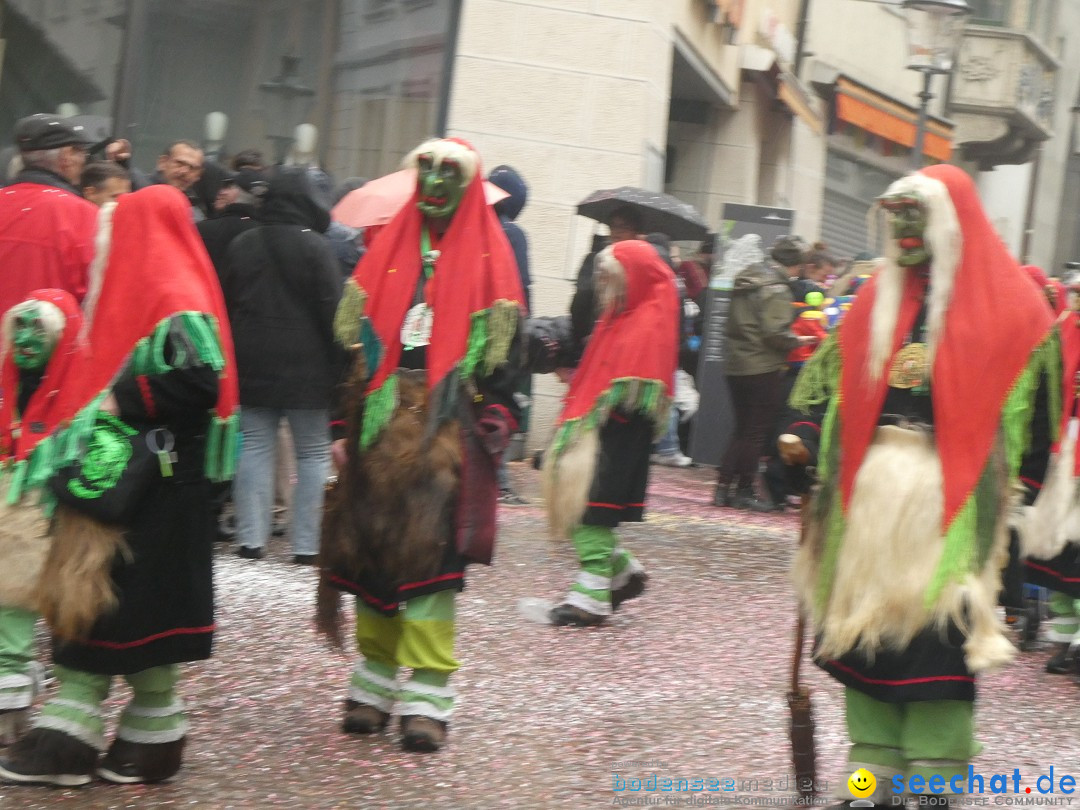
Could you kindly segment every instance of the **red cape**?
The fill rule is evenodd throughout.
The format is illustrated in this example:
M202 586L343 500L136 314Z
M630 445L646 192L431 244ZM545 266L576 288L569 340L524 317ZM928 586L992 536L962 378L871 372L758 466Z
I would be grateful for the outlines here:
M168 185L154 185L120 197L112 219L111 245L100 291L92 316L89 337L91 358L76 381L75 397L82 408L109 386L124 367L137 342L151 335L161 322L182 312L210 314L216 319L219 345L225 364L219 378L218 417L225 420L235 412L238 402L235 361L230 327L218 279L193 222L190 204L182 192Z
M558 424L581 418L590 413L600 396L611 388L614 381L624 379L655 381L662 385L668 397L672 397L678 345L678 296L673 272L651 244L637 239L614 243L614 256L626 268L626 307L618 313L607 312L602 315L590 338L580 365L573 377Z
M74 297L68 292L54 289L32 291L26 298L54 304L65 316L64 328L49 360L38 388L29 400L24 413L18 414L19 369L15 362L13 347L7 345L0 377L0 389L5 394L0 402L0 461L27 459L40 441L53 433L56 428L74 416L80 406L74 394L76 389L70 385L73 373L85 364L88 356L87 346L79 337L82 324L82 314Z
M490 309L497 300L511 301L523 307L524 296L515 258L496 215L486 202L479 165L444 235L436 242L433 234L431 247L440 251L434 273L425 286L425 298L434 315L430 345L426 346L429 391L434 388L465 357L473 314ZM368 393L378 390L399 365L402 348L399 331L413 301L422 270L420 250L423 216L417 207L419 192L414 189L412 198L381 231L355 269L353 279L367 297L365 312L381 345L382 354L368 386Z
M931 374L936 444L941 460L944 483L944 530L948 527L974 489L992 450L1006 397L1037 346L1046 337L1053 322L1044 296L1021 270L987 219L970 176L954 166L941 165L922 169L922 173L945 184L959 220L963 243L955 280ZM845 510L850 502L854 481L876 428L886 393L887 372L871 383L867 375L871 320L877 285L875 277L860 291L838 333L842 363L840 408L841 430L840 485ZM910 330L920 308L921 282L909 273L893 339L894 354Z

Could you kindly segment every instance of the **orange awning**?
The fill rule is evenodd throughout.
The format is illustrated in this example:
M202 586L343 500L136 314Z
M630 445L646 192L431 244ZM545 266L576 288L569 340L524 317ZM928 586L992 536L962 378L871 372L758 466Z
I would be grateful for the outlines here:
M777 89L777 96L792 112L806 123L816 135L824 134L824 122L814 109L808 93L798 80L789 72L783 70L778 74Z
M837 78L835 102L837 118L873 134L909 148L914 148L917 126L917 111L913 109L843 77ZM923 148L924 154L942 162L950 160L952 146L952 127L936 119L928 119Z

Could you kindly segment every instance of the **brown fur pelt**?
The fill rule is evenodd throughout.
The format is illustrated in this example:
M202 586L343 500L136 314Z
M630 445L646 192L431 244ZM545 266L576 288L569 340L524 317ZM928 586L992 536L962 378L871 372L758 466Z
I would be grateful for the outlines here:
M452 419L442 423L431 438L426 436L428 416L426 379L423 371L399 371L399 405L382 433L366 451L359 452L363 383L357 374L345 393L349 431L346 468L340 471L337 485L327 494L321 537L320 563L323 570L337 572L354 579L374 575L392 587L436 575L448 544L454 542L454 511L460 484L462 460L460 424ZM316 627L331 638L340 637L340 625L336 616L336 598L325 581L320 583Z
M48 533L48 523L40 507L22 502L12 505L6 504L6 497L0 496L0 604L30 610L34 609L33 595L51 544L51 539Z
M72 508L58 504L52 527L53 542L34 595L35 608L48 622L55 636L63 639L78 640L86 637L96 620L102 615L115 608L117 601L111 576L111 569L117 554L131 555L121 529L98 522Z

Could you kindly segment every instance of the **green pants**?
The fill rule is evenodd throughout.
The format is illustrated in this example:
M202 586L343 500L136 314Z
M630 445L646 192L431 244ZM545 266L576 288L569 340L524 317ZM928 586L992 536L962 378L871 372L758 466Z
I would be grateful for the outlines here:
M565 601L568 604L597 615L612 615L611 593L627 583L632 573L644 571L643 567L631 553L617 544L617 537L612 529L605 527L581 525L573 531L572 537L581 567Z
M116 734L118 739L140 744L157 744L177 741L186 735L187 727L183 703L174 691L179 677L179 666L166 665L123 676L132 689L133 696L121 715ZM104 750L104 723L100 706L108 696L113 676L84 672L57 665L55 673L59 686L56 695L45 703L33 726L61 731L99 750Z
M448 679L461 666L454 656L456 628L456 591L446 590L408 600L401 611L391 618L375 612L357 599L356 641L360 655L350 681L349 699L389 712L397 702L401 716L420 715L443 721L451 719L455 701L455 692ZM411 677L399 688L397 681L398 669L411 668Z
M35 674L30 670L33 657L33 635L37 614L16 607L0 606L0 710L15 710L28 708L33 701L35 690Z
M1046 636L1048 640L1059 643L1080 643L1080 601L1059 592L1051 592L1048 605L1050 616Z
M887 703L877 700L849 687L845 689L847 727L851 744L848 761L850 772L862 767L873 773L877 782L877 789L871 799L876 804L889 804L892 776L903 775L906 781L914 773L928 778L939 775L946 781L946 793L951 793L948 782L953 776L963 775L966 783L968 761L978 750L974 740L974 702L952 700Z

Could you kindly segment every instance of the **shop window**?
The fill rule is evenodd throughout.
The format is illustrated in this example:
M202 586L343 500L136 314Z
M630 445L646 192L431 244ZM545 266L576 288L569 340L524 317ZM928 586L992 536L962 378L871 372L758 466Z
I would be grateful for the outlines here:
M1010 24L1011 20L1012 0L969 0L969 5L972 10L970 21L975 24L985 25L1006 26Z

